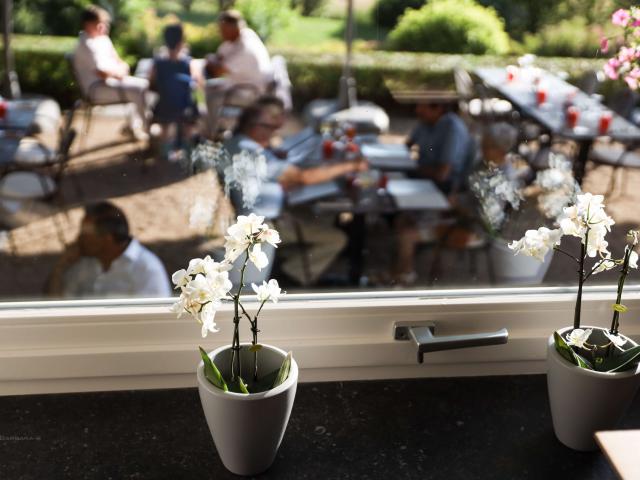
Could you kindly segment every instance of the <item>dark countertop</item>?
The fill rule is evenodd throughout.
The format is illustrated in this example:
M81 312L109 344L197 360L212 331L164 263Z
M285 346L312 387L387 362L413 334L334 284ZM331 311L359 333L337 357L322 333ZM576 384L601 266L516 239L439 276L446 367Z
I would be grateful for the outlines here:
M275 463L261 478L288 479L563 479L616 479L602 453L576 453L561 445L554 437L546 394L546 376L515 376L300 384L288 428ZM213 479L238 478L226 471L218 458L203 415L196 389L160 390L0 397L0 480L25 479ZM640 428L640 399L638 395L621 427Z

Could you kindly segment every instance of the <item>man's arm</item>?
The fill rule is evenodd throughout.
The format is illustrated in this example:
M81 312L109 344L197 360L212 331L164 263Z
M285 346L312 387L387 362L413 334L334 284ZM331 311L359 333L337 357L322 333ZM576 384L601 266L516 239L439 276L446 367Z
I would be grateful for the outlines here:
M69 268L79 260L81 256L79 247L77 243L73 243L66 249L56 263L46 283L45 288L46 294L50 296L59 297L63 295L65 286L63 282L64 275Z
M296 166L292 165L287 166L277 180L282 186L286 190L299 186L315 184L326 182L353 172L368 170L368 164L363 160L356 160L327 166L302 169Z

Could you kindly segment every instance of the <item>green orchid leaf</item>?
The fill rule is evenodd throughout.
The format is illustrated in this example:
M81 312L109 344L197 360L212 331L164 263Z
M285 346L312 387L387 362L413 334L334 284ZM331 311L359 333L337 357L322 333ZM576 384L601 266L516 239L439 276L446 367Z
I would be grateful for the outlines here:
M617 304L617 303L612 305L613 310L620 313L625 313L628 311L628 307L622 304Z
M288 352L287 356L285 358L271 387L274 388L278 386L284 382L288 378L291 366L292 357L292 353Z
M254 344L256 345L252 345L249 347L249 351L253 353L257 352L262 349L262 345L260 344Z
M198 347L204 364L204 374L207 379L211 384L225 392L229 390L227 385L218 369L202 347Z
M617 355L611 357L605 358L602 364L601 370L612 373L615 372L619 372L635 368L640 360L640 345L631 348Z
M241 393L248 394L250 393L248 389L247 388L247 384L245 384L241 377L238 377L238 383L239 389Z
M585 369L593 370L594 369L590 362L583 357L577 353L571 348L557 331L554 334L554 340L556 349L561 356L571 363Z

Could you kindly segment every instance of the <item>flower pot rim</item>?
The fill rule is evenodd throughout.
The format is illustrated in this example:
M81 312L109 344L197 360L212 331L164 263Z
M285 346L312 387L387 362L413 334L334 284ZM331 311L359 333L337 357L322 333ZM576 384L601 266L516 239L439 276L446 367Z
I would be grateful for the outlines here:
M216 387L209 382L204 375L204 363L201 359L197 367L197 377L200 384L211 394L240 401L255 401L276 396L289 389L297 382L298 374L298 368L297 363L292 355L291 368L287 378L283 383L272 389L262 392L245 394L228 391L226 392ZM270 344L261 344L263 348L267 348L281 355L283 359L288 354L283 350ZM227 344L219 347L207 353L210 358L214 357L222 351L230 349L231 345ZM251 346L250 342L242 342L239 346Z
M620 372L602 372L583 368L569 362L556 351L554 335L552 332L548 340L548 349L551 355L555 355L560 360L559 362L562 367L569 370L575 370L577 374L598 378L617 378L634 376L640 374L640 363L635 370L628 370ZM581 328L586 329L590 328L595 329L606 330L606 327L590 326L581 326ZM572 326L568 326L556 330L557 332L562 333L573 328ZM632 342L635 343L632 339L624 335L623 336Z

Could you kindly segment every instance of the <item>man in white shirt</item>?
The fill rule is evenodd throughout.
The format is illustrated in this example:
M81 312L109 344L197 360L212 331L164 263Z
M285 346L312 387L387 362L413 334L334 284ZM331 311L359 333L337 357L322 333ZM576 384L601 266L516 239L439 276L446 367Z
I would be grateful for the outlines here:
M77 241L66 250L54 268L49 280L48 291L52 295L70 298L115 297L170 297L172 293L166 270L158 257L130 236L127 219L121 210L109 202L101 202L85 208L85 214Z
M274 78L271 59L266 47L256 32L247 26L240 12L233 10L222 11L218 18L218 26L223 42L219 47L215 55L210 55L207 59L206 70L211 79L207 81L205 89L209 119L214 125L225 94L231 88L238 85L244 85L254 88L255 98L266 92Z
M146 129L148 116L146 100L146 93L150 84L146 79L135 77L129 75L129 67L118 55L108 35L111 19L108 13L104 9L94 6L88 6L82 13L81 19L82 29L74 55L73 60L80 87L87 96L97 103L108 103L113 102L134 103L137 115L131 126L135 132Z

